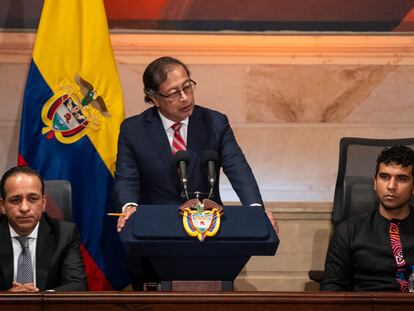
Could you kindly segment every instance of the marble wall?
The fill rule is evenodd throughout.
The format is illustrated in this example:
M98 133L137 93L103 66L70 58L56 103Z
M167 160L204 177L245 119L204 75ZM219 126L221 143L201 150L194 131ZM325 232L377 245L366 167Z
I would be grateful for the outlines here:
M308 270L323 270L325 258L331 231L331 204L323 203L274 203L269 205L278 221L280 230L279 234L280 242L276 255L272 257L267 256L253 256L235 281L235 286L236 290L245 291L310 291L319 290L319 284L308 279Z

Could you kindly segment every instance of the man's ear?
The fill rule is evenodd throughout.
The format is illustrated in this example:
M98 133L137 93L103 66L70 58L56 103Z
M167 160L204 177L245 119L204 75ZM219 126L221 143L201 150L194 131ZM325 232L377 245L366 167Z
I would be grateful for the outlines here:
M45 212L46 207L47 199L45 195L43 195L42 199L43 203L41 204L43 204L42 211Z
M158 108L160 106L158 100L156 96L149 96L151 100L155 107L156 106Z
M374 182L373 187L374 185L374 191L376 191L376 177L375 175L373 182Z

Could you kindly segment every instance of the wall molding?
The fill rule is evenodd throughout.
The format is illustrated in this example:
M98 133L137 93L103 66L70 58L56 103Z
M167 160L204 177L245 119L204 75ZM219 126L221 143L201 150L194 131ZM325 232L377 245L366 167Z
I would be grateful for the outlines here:
M316 129L332 128L336 129L341 128L347 129L362 128L370 129L377 128L381 131L385 127L389 128L404 129L409 129L414 128L414 122L398 122L398 125L392 120L387 122L383 121L377 123L369 122L328 122L324 123L310 122L248 122L232 121L231 125L233 129L246 129L256 128L260 129L287 128L296 128L294 129L307 128ZM20 127L21 119L20 112L16 119L2 118L3 117L0 113L0 127L13 127L17 126Z
M232 34L152 33L126 33L122 34L112 33L111 39L117 63L138 64L146 64L156 57L167 54L186 59L186 63L199 64L334 64L377 65L414 65L414 36L410 35L379 34L368 34L360 35L348 34L344 35L298 34ZM0 32L0 62L23 63L30 61L33 46L36 33L10 32Z

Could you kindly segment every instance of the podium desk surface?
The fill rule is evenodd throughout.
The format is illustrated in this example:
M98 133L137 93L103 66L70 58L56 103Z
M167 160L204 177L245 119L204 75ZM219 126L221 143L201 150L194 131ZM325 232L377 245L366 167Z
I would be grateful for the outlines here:
M184 231L182 216L178 213L178 205L142 205L126 224L120 235L121 240L127 252L139 254L143 256L205 256L209 254L215 254L219 256L240 256L263 255L271 256L275 254L279 241L266 215L261 207L251 207L229 206L224 207L224 214L221 220L221 226L216 236L206 238L204 242L199 242L195 237L191 237Z
M147 292L58 292L54 293L42 292L31 294L0 292L0 309L17 311L24 310L49 310L70 311L89 310L87 311L118 310L211 310L215 309L222 310L280 310L321 311L328 310L332 311L341 310L377 310L381 311L396 310L407 311L414 310L414 294L410 293L384 292L242 292L208 293L186 292L181 293Z

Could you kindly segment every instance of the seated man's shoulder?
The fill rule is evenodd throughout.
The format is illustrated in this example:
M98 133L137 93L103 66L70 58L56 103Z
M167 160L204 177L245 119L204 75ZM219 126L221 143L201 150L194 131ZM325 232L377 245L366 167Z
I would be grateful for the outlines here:
M44 216L46 221L51 228L51 229L56 231L59 232L72 232L77 230L76 224L70 221L59 219L53 218L45 214L45 216Z
M370 212L365 212L357 215L355 215L339 223L335 231L341 232L358 230L364 228L367 223L371 221L371 220L374 215L374 213Z

